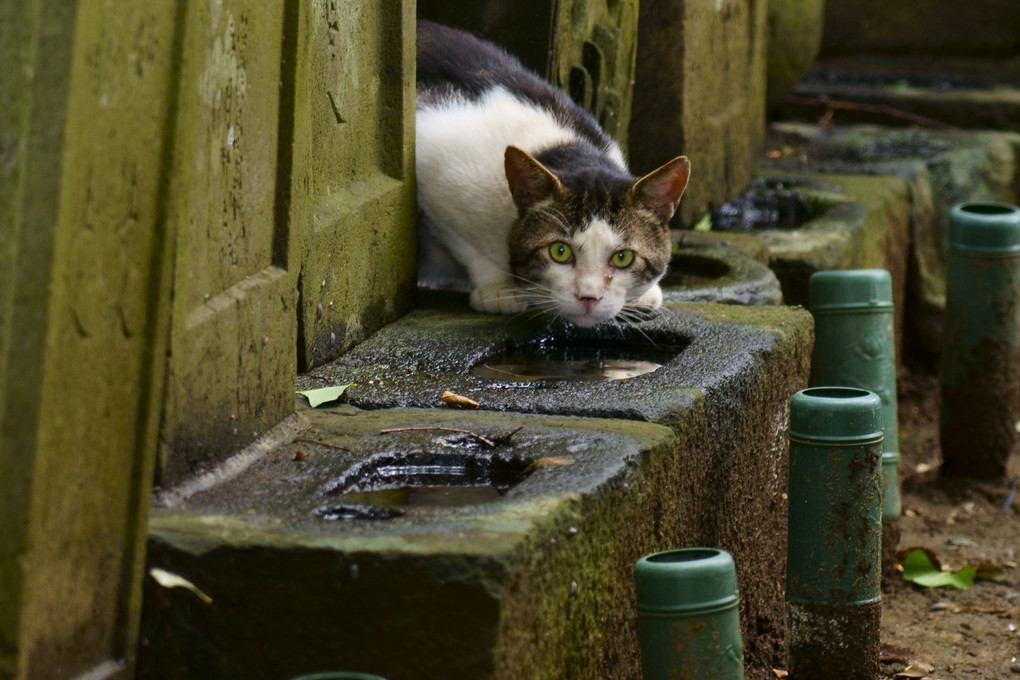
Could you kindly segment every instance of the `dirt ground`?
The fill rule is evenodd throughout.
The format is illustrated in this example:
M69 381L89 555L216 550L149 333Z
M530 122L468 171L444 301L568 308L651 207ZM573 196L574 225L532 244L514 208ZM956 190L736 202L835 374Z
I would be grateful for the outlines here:
M964 678L976 680L1020 677L1020 568L1020 498L1014 499L1015 484L952 483L940 477L937 465L941 455L938 439L938 382L935 376L919 371L904 371L899 378L900 470L903 512L899 548L924 547L934 551L944 567L958 568L984 563L991 580L979 579L968 591L951 588L926 589L903 581L898 574L886 581L882 623L882 671L887 678ZM1019 476L1020 464L1015 455L1010 465L1014 480Z

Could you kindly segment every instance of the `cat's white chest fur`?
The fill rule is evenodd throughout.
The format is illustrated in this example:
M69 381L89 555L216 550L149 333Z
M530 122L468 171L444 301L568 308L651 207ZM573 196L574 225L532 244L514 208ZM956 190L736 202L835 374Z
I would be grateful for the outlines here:
M503 161L505 149L512 145L531 153L577 140L576 133L560 124L545 111L514 96L502 87L495 87L476 101L456 98L418 109L416 117L416 166L419 207L427 217L423 224L420 280L429 285L466 285L450 275L463 265L474 289L482 289L512 282L507 246L509 232L518 210L509 191ZM610 158L625 169L622 153L614 144L609 153ZM459 264L451 262L436 245L442 243Z

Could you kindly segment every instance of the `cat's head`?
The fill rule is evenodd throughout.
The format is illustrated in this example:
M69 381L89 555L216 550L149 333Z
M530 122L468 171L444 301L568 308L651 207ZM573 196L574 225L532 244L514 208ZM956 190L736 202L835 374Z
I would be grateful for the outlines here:
M592 326L617 317L626 306L634 303L659 305L651 290L665 273L671 254L670 220L678 206L689 177L690 165L686 157L678 157L639 180L609 166L581 164L580 169L556 174L526 152L511 146L505 152L505 172L518 214L509 235L510 265L534 308L549 311L579 326Z

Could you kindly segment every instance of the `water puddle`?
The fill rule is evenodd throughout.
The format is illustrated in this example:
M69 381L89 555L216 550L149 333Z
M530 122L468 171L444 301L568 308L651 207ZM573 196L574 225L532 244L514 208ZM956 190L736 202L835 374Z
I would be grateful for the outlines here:
M330 483L324 491L328 496L338 496L339 504L331 504L316 511L317 515L326 519L386 519L403 514L403 507L452 507L483 504L499 500L512 488L526 477L525 470L529 461L487 455L452 453L413 452L376 457L352 468L341 478Z
M655 371L675 356L683 348L675 346L661 346L646 342L619 340L599 340L564 342L552 340L542 340L537 342L513 348L506 352L484 360L471 369L471 375L498 381L557 381L624 380Z
M497 488L489 485L478 486L430 485L424 486L408 486L360 491L350 491L342 497L343 502L373 506L451 507L480 504L498 500L504 496Z
M735 232L745 232L767 229L796 229L825 213L831 207L832 202L796 187L781 186L777 187L753 186L734 199L720 206L712 215L712 230Z

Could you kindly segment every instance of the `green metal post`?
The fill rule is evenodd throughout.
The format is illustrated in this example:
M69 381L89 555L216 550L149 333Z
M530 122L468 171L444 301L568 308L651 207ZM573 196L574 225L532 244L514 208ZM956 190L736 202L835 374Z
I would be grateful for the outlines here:
M839 385L870 390L880 397L882 404L884 441L882 457L883 520L883 554L885 562L890 562L896 552L901 504L898 480L899 449L896 382L896 369L892 287L890 273L883 269L853 270L816 272L809 280L809 306L815 321L815 338L810 385Z
M946 306L940 376L941 398L940 437L943 456L942 475L998 479L1006 477L1009 457L1020 448L1020 297L1020 208L1008 204L988 202L974 202L955 205L950 214L950 235Z
M742 641L739 628L737 583L733 558L724 551L705 548L692 548L655 553L644 557L635 564L635 577L639 632L644 680L744 680Z
M880 465L883 438L881 400L874 392L848 387L813 387L794 394L790 407L789 533L786 594L788 659L789 674L798 680L874 680L878 673L881 602L881 498Z

